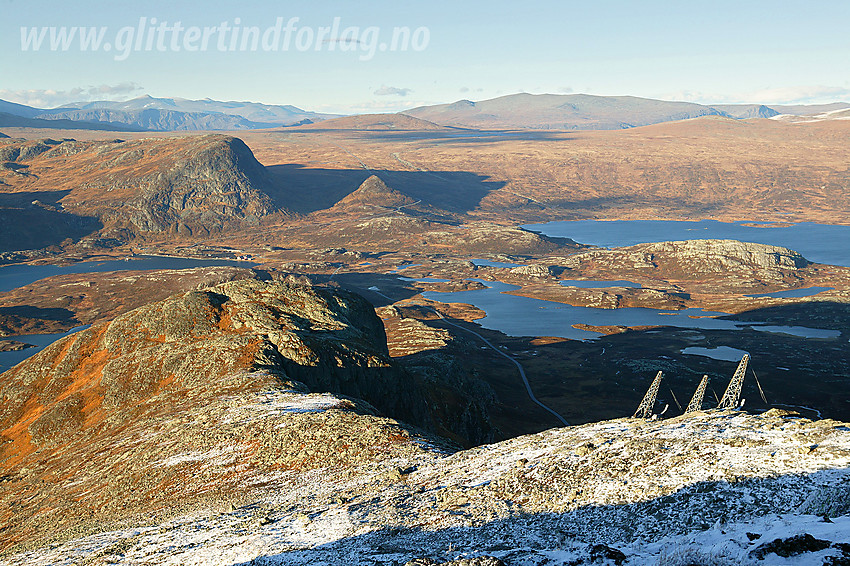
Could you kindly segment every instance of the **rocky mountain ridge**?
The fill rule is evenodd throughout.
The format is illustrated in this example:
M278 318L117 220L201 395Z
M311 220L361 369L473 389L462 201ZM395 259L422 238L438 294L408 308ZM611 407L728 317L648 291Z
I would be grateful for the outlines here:
M64 338L3 374L0 384L0 466L2 485L4 547L87 529L134 515L180 509L196 504L217 505L242 499L270 480L333 463L345 467L357 465L376 451L411 453L450 443L380 415L387 415L459 438L468 432L487 434L486 412L472 396L455 403L457 414L440 412L420 377L402 370L389 359L383 324L370 304L355 294L292 283L247 279L174 295L164 301L148 304ZM461 400L468 394L442 377L442 390ZM413 435L422 442L406 442Z

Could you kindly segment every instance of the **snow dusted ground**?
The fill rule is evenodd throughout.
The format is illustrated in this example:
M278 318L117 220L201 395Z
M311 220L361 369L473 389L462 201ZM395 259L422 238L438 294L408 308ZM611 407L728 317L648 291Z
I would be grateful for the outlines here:
M448 455L438 452L374 462L346 472L323 469L304 472L288 490L271 490L256 503L218 513L197 513L150 527L113 531L6 558L9 565L121 564L224 565L261 564L403 564L415 558L429 557L439 563L481 555L496 557L508 565L647 564L703 564L836 565L850 563L850 520L850 427L834 421L810 421L776 411L757 416L736 412L712 412L654 422L626 419L558 429ZM309 402L311 411L332 405L328 399L314 398ZM786 540L784 557L772 551L769 542ZM787 541L806 534L814 538Z

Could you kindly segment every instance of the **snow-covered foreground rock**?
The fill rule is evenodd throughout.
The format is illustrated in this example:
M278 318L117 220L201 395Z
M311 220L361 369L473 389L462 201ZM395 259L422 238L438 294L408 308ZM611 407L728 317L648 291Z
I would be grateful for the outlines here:
M463 564L553 565L582 564L850 564L850 426L834 421L810 421L776 410L757 416L739 412L706 412L655 422L625 419L557 429L448 455L429 447L343 469L332 467L306 471L275 488L273 477L263 497L252 504L216 512L199 511L150 526L124 528L9 557L4 564L218 564L435 564L487 556ZM311 411L333 410L326 398L312 398Z

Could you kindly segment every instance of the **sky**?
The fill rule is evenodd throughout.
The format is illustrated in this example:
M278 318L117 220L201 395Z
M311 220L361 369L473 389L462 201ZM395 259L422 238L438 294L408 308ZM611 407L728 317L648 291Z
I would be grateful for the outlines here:
M480 100L521 92L626 95L704 103L820 103L850 100L850 1L755 1L682 2L602 0L512 1L335 1L184 2L176 1L0 0L0 99L46 108L82 100L124 100L143 95L288 104L307 110L338 113L386 112L465 99Z

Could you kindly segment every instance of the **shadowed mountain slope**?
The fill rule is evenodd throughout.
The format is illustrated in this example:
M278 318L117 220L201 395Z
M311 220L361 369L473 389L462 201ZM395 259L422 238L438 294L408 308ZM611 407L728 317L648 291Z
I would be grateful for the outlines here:
M77 142L73 140L10 141L0 146L0 158L7 163L0 195L8 199L49 186L54 192L54 197L45 203L50 209L65 216L94 217L104 226L104 233L126 240L144 232L190 235L204 235L257 225L262 218L280 210L266 191L278 188L265 169L254 157L250 149L239 139L220 135L208 135L182 138L102 142ZM26 248L45 244L37 241ZM24 214L22 210L8 214Z

